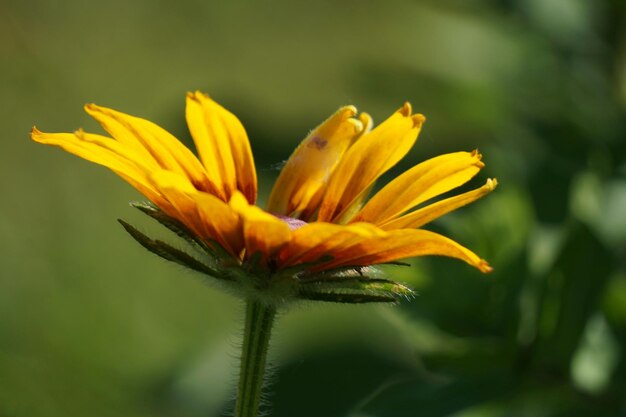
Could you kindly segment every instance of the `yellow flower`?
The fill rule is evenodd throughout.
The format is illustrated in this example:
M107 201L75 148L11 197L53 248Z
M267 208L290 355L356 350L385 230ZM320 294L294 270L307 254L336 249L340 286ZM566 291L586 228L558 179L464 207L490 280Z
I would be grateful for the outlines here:
M217 257L217 264L207 265L206 273L227 276L255 272L266 277L288 277L290 291L298 292L300 281L342 281L342 276L353 280L370 266L423 255L441 255L460 259L484 272L492 271L488 263L466 248L445 236L419 228L437 217L470 203L492 191L498 183L491 179L480 188L426 205L424 203L469 181L484 166L478 151L449 153L422 162L393 180L367 201L367 196L377 179L404 157L413 145L425 119L421 114L412 114L410 103L406 103L385 121L373 129L370 116L351 106L341 108L306 137L287 161L270 195L267 211L256 206L257 188L256 172L246 130L235 116L204 94L196 92L187 94L186 118L199 158L168 132L149 121L92 104L84 108L114 138L78 131L71 133L44 133L33 127L31 136L36 142L58 146L75 155L110 168L150 200L155 206L139 205L141 209L198 244ZM168 259L187 264L185 255L158 245L124 223L128 230L145 246ZM377 279L383 286L391 281Z

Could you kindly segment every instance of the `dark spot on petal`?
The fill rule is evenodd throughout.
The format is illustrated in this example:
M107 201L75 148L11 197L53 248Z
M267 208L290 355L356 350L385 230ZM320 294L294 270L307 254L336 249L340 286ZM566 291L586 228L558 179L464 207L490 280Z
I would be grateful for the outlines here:
M323 149L327 146L328 142L328 141L320 137L316 136L311 139L307 145L309 147L314 147L319 150Z

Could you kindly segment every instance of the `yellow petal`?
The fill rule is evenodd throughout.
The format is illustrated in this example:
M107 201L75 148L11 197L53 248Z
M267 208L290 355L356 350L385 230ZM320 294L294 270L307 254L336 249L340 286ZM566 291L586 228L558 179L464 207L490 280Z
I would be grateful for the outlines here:
M417 228L422 226L437 218L466 205L471 203L489 193L495 189L498 183L496 179L489 179L486 184L479 188L459 195L442 200L390 221L379 226L385 230L401 229L406 228Z
M369 195L371 191L375 184L373 182L371 185L362 190L360 194L355 197L348 207L345 208L339 215L334 218L333 222L339 224L346 224L351 221L356 223L356 220L354 220L354 216L362 210L363 204Z
M202 236L204 228L196 207L196 203L190 195L196 193L197 191L187 178L182 175L171 171L163 170L158 170L151 173L149 180L154 186L172 206L174 211L165 211L169 216L177 219L190 229L196 236Z
M133 151L126 148L112 139L96 135L87 134L79 130L74 133L44 133L33 127L31 134L31 138L36 142L60 147L68 152L72 153L82 158L109 168L123 171L130 175L146 177L145 173L149 170L149 165L144 163Z
M379 224L383 223L407 211L421 203L431 198L456 188L468 181L479 172L484 165L481 161L481 155L475 150L474 152L456 152L435 157L421 163L396 178L370 199L360 213L355 216L354 221L364 221Z
M265 257L269 257L288 244L291 239L291 231L287 223L255 206L249 205L244 195L236 190L229 203L232 209L242 217L243 221L243 232L246 250L246 256L250 257L257 253L261 253Z
M154 151L150 148L151 143L145 144L142 142L141 138L134 134L126 125L112 117L107 115L107 109L96 105L92 103L84 105L84 110L93 118L119 143L128 148L132 149L140 155L142 160L149 162L161 168L165 168L164 164L160 162L153 154ZM154 146L160 146L157 144L151 144Z
M213 195L196 190L188 179L178 174L163 170L153 172L150 179L173 207L174 211L166 214L177 219L183 223L199 237L208 240L215 241L237 258L243 247L242 225L239 216L229 205Z
M268 211L274 213L307 220L317 209L329 178L346 150L364 129L364 123L355 118L358 110L353 106L346 106L341 108L306 137L295 150L280 173L271 193L268 204Z
M297 229L292 232L292 239L289 245L282 250L279 256L282 268L299 263L305 263L318 261L332 251L337 251L348 246L355 245L359 241L379 238L387 234L373 225L366 223L355 223L348 225L339 225L328 223L317 222L307 224Z
M425 119L421 114L411 115L411 107L409 103L405 103L405 105L380 125L367 134L363 135L343 156L332 176L322 202L318 216L319 221L334 221L342 215L366 189L372 185L376 179L393 166L410 150L414 143Z
M132 116L110 109L92 104L87 104L84 109L96 120L116 139L121 143L141 154L146 161L155 162L160 168L186 176L197 189L214 193L218 192L214 184L209 181L204 168L194 154L171 134L157 125L144 119Z
M251 205L256 201L257 185L256 171L247 134L241 122L230 112L204 94L197 92L187 94L186 118L188 126L203 164L212 182L217 184L227 201L233 194L235 190L241 191Z
M198 192L192 196L196 203L196 209L200 215L200 219L204 228L203 235L218 242L225 249L234 256L239 256L244 246L242 223L239 215L226 203L214 196L210 194L202 192Z
M353 266L377 264L399 260L418 256L433 255L445 256L460 259L486 273L492 270L488 263L466 248L452 240L436 233L419 229L401 229L387 232L384 237L361 241L351 246L342 248L329 253L335 260L314 268L320 270L345 266Z
M92 162L105 166L118 174L157 205L163 203L157 191L148 180L148 173L154 168L149 161L143 161L136 152L110 138L98 135L89 134L79 131L72 133L44 133L33 127L30 137L36 142L60 147L66 151Z

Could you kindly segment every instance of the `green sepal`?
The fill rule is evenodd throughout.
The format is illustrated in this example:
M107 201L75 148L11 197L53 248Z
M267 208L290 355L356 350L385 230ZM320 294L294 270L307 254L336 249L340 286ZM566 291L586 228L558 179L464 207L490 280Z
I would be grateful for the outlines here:
M341 303L358 304L378 302L393 303L399 302L397 298L391 295L377 294L348 293L334 292L313 292L301 291L299 295L300 299L315 301L320 301Z
M390 302L396 302L403 298L410 298L414 296L414 292L408 287L402 284L386 278L380 269L369 266L363 267L345 267L314 273L299 277L301 283L299 293L300 298L347 303Z
M328 280L337 280L361 277L366 278L383 278L384 275L382 271L372 266L346 266L325 270L313 272L308 270L301 271L298 277L303 283L314 282L320 282Z
M333 296L338 302L351 302L355 303L374 302L394 302L398 301L402 298L410 298L414 296L414 292L408 287L392 280L377 278L356 277L354 278L347 278L327 279L322 281L310 282L302 285L299 292L301 298L311 299L315 296L324 301L332 301ZM346 301L351 299L356 301Z
M414 294L410 288L400 283L391 280L380 278L366 278L350 278L349 279L341 278L334 280L327 280L315 282L310 282L302 285L302 288L308 289L317 288L324 290L346 290L371 292L369 291L389 293L397 296L412 297Z
M123 220L119 219L117 220L131 236L146 249L166 260L173 262L196 271L219 279L230 280L230 278L214 269L185 252L175 248L160 240L153 239L147 236Z

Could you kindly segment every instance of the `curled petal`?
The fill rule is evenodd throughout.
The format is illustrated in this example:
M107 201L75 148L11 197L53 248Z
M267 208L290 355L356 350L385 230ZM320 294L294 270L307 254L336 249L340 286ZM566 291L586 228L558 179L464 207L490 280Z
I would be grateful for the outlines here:
M355 216L354 221L366 221L376 224L380 224L392 219L425 201L451 190L465 183L475 176L484 165L481 160L481 155L475 150L474 152L456 152L435 157L419 164L404 173L392 181L368 201L360 213Z
M436 233L424 230L402 229L389 231L384 237L363 239L345 247L329 252L334 259L328 263L313 267L318 270L329 269L344 266L353 266L379 264L418 256L433 255L445 256L460 259L486 273L492 270L488 263L471 251L452 240Z
M388 230L410 228L418 228L448 213L473 202L489 193L495 189L498 183L496 179L489 179L483 186L471 191L433 203L415 211L380 225L381 229Z
M330 177L346 150L363 131L368 124L356 119L357 109L353 106L346 106L341 108L327 120L314 130L300 143L287 162L275 184L269 199L268 210L273 213L306 219L310 218L317 209ZM362 115L361 120L367 120L368 116Z
M412 115L410 103L406 104L385 121L370 132L364 135L350 147L341 160L333 174L323 199L318 216L319 221L336 222L340 219L347 220L343 214L350 211L351 206L357 201L363 197L365 191L372 186L376 179L393 166L407 153L414 144L425 118L418 114Z

